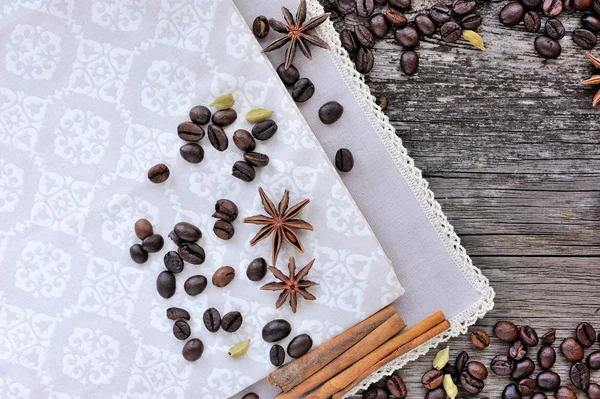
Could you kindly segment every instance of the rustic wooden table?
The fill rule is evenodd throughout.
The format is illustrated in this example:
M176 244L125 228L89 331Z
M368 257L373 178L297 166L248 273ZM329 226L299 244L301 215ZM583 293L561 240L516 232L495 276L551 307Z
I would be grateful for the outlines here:
M529 324L541 334L552 328L557 330L556 350L561 339L571 335L579 321L590 321L600 332L600 109L591 109L591 102L595 91L579 84L595 71L582 50L575 46L569 34L561 41L563 52L559 60L546 61L538 57L533 48L534 34L525 31L523 25L508 29L498 22L497 13L507 1L479 2L478 11L485 19L480 31L487 45L483 54L464 41L454 44L444 44L437 38L423 40L418 51L420 58L419 74L411 77L404 76L399 69L400 47L390 38L379 41L374 49L375 65L367 80L374 95L385 95L389 100L388 114L409 153L421 169L476 266L482 269L496 291L495 309L476 325L490 332L495 322L507 318L518 324ZM467 335L450 340L451 360L463 349L488 366L492 356L507 351L507 345L492 337L492 345L482 352L472 348ZM426 394L419 382L423 372L430 369L432 353L406 367L401 373L408 385L410 399L422 397ZM491 375L479 397L499 398L510 378ZM569 32L578 26L579 13L560 17ZM559 354L555 369L568 384L568 365ZM359 23L351 17L337 24L338 29ZM600 372L592 372L592 380L600 383ZM532 348L530 354L534 359L538 348Z

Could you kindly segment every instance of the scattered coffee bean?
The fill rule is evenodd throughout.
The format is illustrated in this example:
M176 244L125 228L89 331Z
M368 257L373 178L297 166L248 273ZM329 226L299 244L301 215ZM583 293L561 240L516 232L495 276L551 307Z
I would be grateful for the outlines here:
M560 345L560 349L563 355L567 361L574 362L578 362L582 360L584 355L584 350L582 346L578 341L573 338L569 337L569 338L564 339Z
M514 369L515 365L514 360L510 357L506 355L496 355L492 360L490 364L491 370L496 374L502 376L506 376L511 374Z
M242 129L239 129L234 132L233 137L233 141L236 146L241 150L246 152L247 151L253 151L256 147L256 143L254 139L250 133L246 130Z
M398 8L402 10L407 10L411 8L412 2L411 0L389 0L389 5L393 7Z
M256 258L250 262L247 268L246 274L249 280L256 282L262 280L265 276L267 272L267 263L264 258Z
M381 110L385 112L387 110L388 106L388 101L387 97L383 96L379 96L376 100L376 104L380 106Z
M300 334L292 339L288 345L287 350L288 355L293 358L298 358L302 356L308 352L312 348L313 342L311 337L307 334Z
M364 18L368 17L372 14L374 10L375 4L373 0L356 0L356 12L359 16Z
M191 334L191 329L189 325L186 321L182 320L179 320L174 323L173 328L173 333L176 338L180 340L184 340L188 339Z
M268 35L270 31L270 27L268 19L264 16L260 15L254 19L252 26L252 30L255 37L259 38L263 38L267 36Z
M195 143L187 143L180 147L180 154L183 159L190 163L197 164L201 162L204 158L204 152L203 148L199 145Z
M220 126L214 125L208 125L208 137L209 141L214 148L219 151L225 151L228 147L228 139L226 134L224 130ZM214 120L214 115L213 118Z
M165 254L163 259L166 269L170 271L175 274L183 271L184 265L183 260L177 252L173 251L170 251Z
M220 288L227 286L235 277L235 270L230 266L223 266L218 268L213 275L212 280L213 285Z
M524 16L523 21L526 28L529 32L535 32L533 33L539 32L539 31L541 27L541 21L540 17L538 13L534 11L528 11Z
M221 321L221 328L225 331L231 333L235 332L239 329L243 322L243 318L239 311L233 311L224 315Z
M482 391L484 387L484 382L472 376L465 370L460 377L460 383L463 389L472 394L478 394Z
M600 32L600 17L597 16L593 14L587 14L583 16L582 15L581 21L582 27L586 29L596 33Z
M148 237L154 234L152 224L146 219L141 219L137 220L134 226L134 230L137 237L141 240L143 240Z
M542 346L538 352L537 359L538 359L538 363L542 369L550 369L554 365L556 358L556 352L552 347L548 346Z
M186 280L184 284L184 289L187 294L191 296L195 296L200 294L206 289L207 285L207 280L205 276L199 275L193 275Z
M520 23L524 15L524 8L522 4L515 1L513 1L506 4L502 9L499 14L499 19L502 24L506 26L514 26Z
M462 32L460 25L453 21L445 22L440 28L440 33L443 40L448 43L453 43L460 39Z
M262 337L265 342L271 343L279 341L285 338L289 335L291 331L291 327L290 323L285 320L281 319L276 319L269 322L263 327L262 332Z
M217 309L213 308L209 308L204 312L203 316L203 320L204 324L208 331L213 333L217 332L220 328L221 322L221 318L220 314Z
M472 376L480 380L484 380L488 377L488 373L487 369L483 363L476 361L472 361L468 363L466 367L466 371Z
M547 332L542 336L541 341L543 345L552 345L555 341L555 330L551 330Z
M470 13L474 11L476 7L476 0L454 0L452 4L452 10L455 14L460 15L465 15Z
M202 355L204 348L203 344L201 340L196 338L187 341L182 350L182 354L184 358L189 361L195 361L199 359Z
M596 371L596 370L600 370L600 351L594 351L589 354L587 358L587 364L590 369Z
M203 128L195 123L191 122L183 122L178 125L177 131L179 138L185 141L192 142L196 142L201 140L205 136L205 132Z
M537 346L538 342L538 338L537 334L535 330L529 326L522 326L519 330L519 338L522 343L526 346L528 347L532 347Z
M232 238L235 232L233 225L229 222L223 220L219 220L215 222L213 229L214 234L219 238L223 240L228 240Z
M318 112L318 116L322 123L327 124L327 125L332 124L338 120L342 116L344 109L342 105L335 101L329 101L321 106Z
M588 399L600 399L600 385L595 383L592 383L588 389L587 393Z
M292 86L300 79L300 75L298 69L294 65L290 65L290 66L286 71L284 62L277 67L276 71L283 83L287 86Z
M573 385L574 386L579 389L585 391L589 388L590 382L590 370L585 364L581 362L577 362L571 366L570 371L570 380Z
M442 24L450 20L452 13L451 9L446 6L442 4L434 4L430 9L429 14L432 20L438 24Z
M596 341L596 332L593 326L590 323L584 322L579 324L576 328L576 335L577 339L583 346L587 348L592 346Z
M277 124L272 120L267 120L260 122L255 125L252 130L252 135L258 140L264 141L270 139L277 132L278 128Z
M536 381L530 378L524 378L519 381L518 385L518 389L520 393L524 396L531 396L534 392L537 387L537 385Z
M354 54L358 50L359 46L356 39L354 32L348 29L343 29L340 33L340 40L343 48L350 54Z
M569 388L565 386L562 386L558 388L558 389L555 393L555 399L577 399L577 395Z
M404 27L396 30L395 34L395 38L398 43L403 47L407 49L411 49L416 47L419 43L419 34L415 27L408 25Z
M509 356L515 360L519 361L526 357L527 353L527 347L523 345L523 343L519 340L518 340L513 343L509 349Z
M517 362L513 371L511 374L511 377L518 380L522 378L529 377L535 370L535 363L528 357L526 357L522 360Z
M150 168L147 175L149 180L153 183L158 184L163 182L167 180L170 174L169 168L164 164L157 164Z
M300 78L294 85L292 91L292 97L294 101L300 103L305 102L311 98L314 94L315 88L312 82L307 78Z
M477 30L481 25L483 21L481 16L476 14L471 14L466 16L461 19L460 24L463 29L473 30Z
M573 2L575 11L585 11L589 10L592 6L592 4L593 0L564 0Z
M260 399L258 395L255 393L251 392L243 396L242 399Z
M164 240L162 236L158 234L153 234L153 235L146 237L142 242L142 247L146 252L151 253L155 253L161 250L162 249L164 244Z
M384 14L380 13L375 13L377 14L372 15L369 21L369 26L373 36L380 39L385 37L389 33L389 28L388 23Z
M519 391L517 386L514 384L508 384L503 391L502 395L502 399L520 399L523 397L522 396Z
M269 157L265 154L260 153L256 152L246 152L244 155L244 160L249 164L255 167L263 167L268 165L269 163Z
M182 241L191 243L199 240L202 236L200 229L196 226L190 223L186 222L178 222L174 227L173 231Z
M282 366L285 361L285 351L283 347L277 344L276 344L271 347L269 357L272 364L276 367Z
M471 342L475 348L479 349L483 349L488 347L490 343L490 337L485 331L478 329L472 331L470 338Z
M336 151L335 161L335 165L338 170L342 172L347 172L351 171L354 165L354 161L353 156L350 150L343 148Z
M190 320L190 315L188 311L184 309L176 307L171 307L167 309L166 314L167 318L171 320L180 320L178 319Z
M407 75L412 75L416 73L418 69L419 63L419 57L416 51L410 50L406 50L402 52L400 61L400 65L403 72Z
M354 12L356 8L356 4L355 0L334 0L335 5L340 14L345 15L346 15L350 14Z
M418 14L414 20L415 26L418 31L425 36L430 37L434 35L436 30L435 24L431 18L426 14Z
M213 217L220 219L225 221L232 222L237 218L238 214L238 209L234 202L230 200L226 199L219 199L215 205L215 211L212 216Z
M192 122L199 125L204 125L209 123L211 116L211 112L208 107L198 105L192 108L189 113L189 117ZM198 141L196 140L190 140L193 141Z
M555 59L559 57L562 51L561 45L555 40L549 37L545 36L538 36L534 42L534 47L538 54L547 59Z
M443 382L444 373L440 370L432 369L423 374L421 381L423 387L429 390L433 390L441 386Z
M190 243L184 242L178 247L178 252L183 259L189 263L196 265L202 264L205 260L205 254L204 249L195 243Z
M372 48L375 44L375 39L369 28L363 25L355 25L355 35L357 40L362 46Z
M374 58L373 54L371 50L367 48L361 48L356 52L355 62L355 66L357 71L364 74L368 73L372 70L374 63Z
M396 28L401 28L407 25L407 19L404 13L394 8L391 7L386 10L385 17L389 24Z
M531 9L535 9L541 6L543 0L520 0L520 1L526 8Z
M233 164L232 170L232 176L233 176L243 181L248 182L253 181L255 177L255 171L253 167L244 161L238 161Z
M396 373L394 373L384 381L388 392L396 398L403 399L407 397L408 393L407 387L405 383L400 375Z
M169 271L165 271L160 272L157 278L156 285L157 290L160 296L164 298L168 298L172 297L175 293L176 289L176 280L174 274Z
M563 38L565 34L565 29L562 23L558 19L554 18L550 18L546 21L545 28L546 34L550 37L556 40L559 40Z
M548 391L554 391L560 386L561 380L560 376L556 373L552 371L543 371L539 373L536 379L537 384L540 389Z
M145 263L148 259L148 252L144 250L141 244L135 244L131 246L129 251L131 259L137 264L141 264Z
M461 374L465 369L469 361L469 356L467 352L465 351L461 351L455 360L455 369L458 374Z
M542 392L536 392L531 395L530 399L547 399L547 395Z
M544 0L542 6L542 10L546 16L551 17L556 17L561 14L563 7L563 1L561 0Z
M502 341L511 343L515 342L518 338L519 334L519 330L515 324L509 321L498 321L493 328L493 334Z
M220 127L224 127L229 125L233 123L237 118L237 113L234 109L228 108L226 109L221 109L217 111L213 114L211 119L213 124ZM209 130L209 139L210 137L210 128Z
M445 390L441 387L439 387L434 390L428 391L425 397L425 399L445 399L447 398Z
M388 393L383 389L378 387L371 387L362 392L362 399L388 399L389 397Z

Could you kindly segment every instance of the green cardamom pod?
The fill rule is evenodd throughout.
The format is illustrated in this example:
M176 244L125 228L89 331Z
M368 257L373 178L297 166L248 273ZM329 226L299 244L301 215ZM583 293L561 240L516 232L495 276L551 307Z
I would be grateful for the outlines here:
M209 106L214 107L218 109L225 109L230 108L234 105L235 101L232 94L228 93L220 96L215 99Z
M455 383L453 382L452 377L450 374L445 374L443 380L443 387L445 391L447 396L451 399L455 399L458 393L458 389Z
M477 32L470 30L463 30L463 31L462 35L464 39L468 41L475 47L481 50L485 50L483 39Z
M246 120L250 123L255 124L263 121L268 119L273 113L273 112L274 111L263 108L257 108L250 111L246 114Z
M438 370L440 370L448 363L449 359L449 351L450 349L448 345L447 347L439 351L436 355L433 361L433 367Z
M245 355L247 352L249 348L251 340L247 339L238 343L229 349L228 353L229 357L234 358L239 358Z

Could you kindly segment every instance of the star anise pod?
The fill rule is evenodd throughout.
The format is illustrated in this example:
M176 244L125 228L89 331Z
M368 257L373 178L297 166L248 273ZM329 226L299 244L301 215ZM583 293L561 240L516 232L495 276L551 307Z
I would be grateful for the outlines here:
M289 277L282 273L278 268L270 266L268 268L280 282L271 282L261 287L261 290L278 291L282 291L276 303L276 308L280 308L289 296L289 302L293 313L296 313L297 307L297 294L308 300L314 300L317 298L305 289L319 284L309 280L304 280L314 263L315 258L305 266L296 274L296 266L294 257L290 257L288 266L289 272Z
M289 42L289 46L286 51L285 60L285 70L289 68L294 58L297 46L308 59L312 59L311 51L307 45L312 44L325 49L329 49L329 45L324 41L316 36L307 32L314 29L325 21L329 17L331 13L327 13L314 17L305 23L306 17L306 4L305 0L301 0L297 11L295 20L290 11L285 7L281 7L286 23L281 22L272 18L269 20L269 24L273 30L286 35L276 40L263 49L262 52L265 53L280 48Z
M277 208L272 201L268 198L263 189L259 186L259 192L262 204L265 210L270 216L260 215L244 218L242 222L260 225L264 225L254 238L250 242L251 247L266 238L272 234L272 261L274 266L284 240L289 243L300 252L303 253L304 249L295 230L296 229L313 230L313 226L303 220L295 218L310 201L310 199L306 199L288 209L289 201L289 189L285 190L283 197Z
M594 75L588 79L583 81L582 84L587 85L600 85L600 75ZM589 52L586 52L586 54L596 68L600 69L600 58L593 55ZM595 95L593 99L593 108L600 102L600 90L598 90Z

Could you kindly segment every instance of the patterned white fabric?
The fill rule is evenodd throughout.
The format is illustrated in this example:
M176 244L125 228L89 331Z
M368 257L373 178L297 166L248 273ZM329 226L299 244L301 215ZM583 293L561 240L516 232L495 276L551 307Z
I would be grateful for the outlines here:
M381 246L333 167L230 0L126 1L20 0L5 4L0 11L0 34L5 39L0 47L0 199L0 262L4 276L0 282L0 398L225 398L263 378L273 367L268 360L269 346L259 336L264 323L280 316L292 322L293 334L310 333L316 346L395 300L403 291ZM315 231L299 234L307 252L301 255L285 245L277 265L285 270L287 257L295 254L299 267L316 258L310 278L321 284L309 290L319 298L313 304L300 299L298 314L293 315L287 305L279 311L273 307L278 294L258 291L261 283L252 283L245 277L245 265L258 255L270 259L270 241L250 247L248 242L259 228L241 223L241 218L263 212L256 190L259 185L277 202L287 187L291 190L291 205L307 197L313 199L300 216L315 226ZM227 128L231 148L220 154L204 138L205 160L197 166L184 162L177 152L182 143L174 131L193 105L206 103L224 92L233 92L239 117L235 124ZM236 128L251 128L242 116L253 107L274 108L279 130L271 140L259 143L257 150L269 154L272 163L258 171L254 183L245 183L230 176L232 164L243 156L230 140ZM199 226L204 234L199 243L206 249L207 261L201 266L188 265L177 278L178 292L168 301L157 295L154 280L163 267L162 255L176 246L166 237L174 224L185 219ZM198 362L189 363L180 356L183 343L174 338L164 310L179 305L192 313L192 336L204 340L205 354ZM132 225L139 217L147 217L166 240L165 248L142 266L130 261L127 248L136 241ZM232 199L241 208L234 238L225 243L212 234L214 202L221 197ZM197 273L209 277L222 265L235 266L237 279L223 290L210 285L202 295L189 298L181 288L186 278ZM202 312L213 305L223 313L237 309L245 316L241 330L233 334L207 332L202 323ZM153 185L146 180L146 170L158 161L170 165L171 177L162 185ZM253 340L248 356L236 360L227 358L227 349L246 337Z

